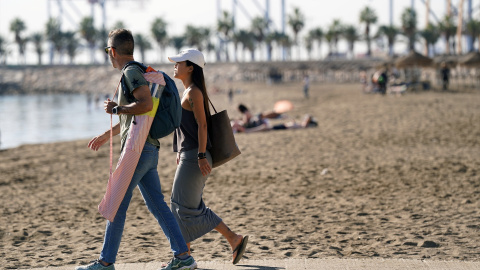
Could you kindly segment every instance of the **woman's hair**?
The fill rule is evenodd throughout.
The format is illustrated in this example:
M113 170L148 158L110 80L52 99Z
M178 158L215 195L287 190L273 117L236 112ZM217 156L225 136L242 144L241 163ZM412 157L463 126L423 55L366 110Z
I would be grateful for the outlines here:
M210 117L209 100L209 99L205 83L204 75L203 70L201 67L192 62L188 60L186 62L187 67L188 66L193 66L192 79L193 84L198 87L201 91L203 96L204 101L204 107L207 117Z
M248 111L248 109L245 105L241 104L238 106L238 110L242 113L244 113Z

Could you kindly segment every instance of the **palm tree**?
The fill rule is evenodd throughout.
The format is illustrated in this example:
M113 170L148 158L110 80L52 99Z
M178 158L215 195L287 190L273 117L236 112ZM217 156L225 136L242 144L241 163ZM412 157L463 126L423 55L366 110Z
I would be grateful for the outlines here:
M429 23L427 27L422 31L420 33L421 36L425 39L427 51L426 52L426 56L430 55L430 47L434 50L434 46L435 44L438 40L441 34L439 29L435 26L434 25ZM435 54L435 51L432 53Z
M104 62L105 64L108 63L109 59L108 54L105 54L103 50L106 46L107 48L108 40L108 34L109 34L106 29L102 28L104 29L99 30L97 37L98 42L99 42L102 54L104 57Z
M124 29L126 28L125 24L121 21L117 21L113 26L112 30L113 29Z
M332 30L330 28L325 35L325 40L327 41L328 47L328 56L332 57L334 49L333 41L334 37L334 34Z
M1 35L0 38L0 60L3 56L4 57L3 60L4 60L3 63L4 65L6 62L6 41Z
M201 27L199 28L200 32L200 35L201 45L199 48L199 50L206 49L208 49L211 44L210 45L211 32L210 28L206 27Z
M280 44L282 49L285 48L287 52L287 59L291 59L291 48L293 45L293 43L289 36L281 32L278 38Z
M196 27L191 25L187 25L186 28L185 35L185 39L186 45L193 47L195 47L199 50L202 51L206 46L210 37L210 29L209 29L205 27Z
M210 41L212 40L208 40L206 46L206 50L207 54L211 54L209 53L215 52L215 55L218 55L217 52L219 49L217 50L216 46ZM207 55L205 56L205 60L207 60Z
M308 36L305 36L304 41L305 39L305 47L307 51L308 57L308 59L312 59L311 52L312 54L313 44L313 39L310 35L306 35Z
M51 46L52 48L50 56L50 64L53 64L53 50L57 51L59 54L60 60L61 62L61 54L62 42L63 38L60 29L60 25L59 23L56 19L52 18L47 22L46 27L46 34L47 40L51 41Z
M241 45L242 43L242 49L245 54L246 49L247 51L248 49L251 53L251 61L255 61L255 41L254 34L251 32L247 30L239 30L235 35L236 38ZM245 61L245 57L243 57L244 62Z
M230 61L229 57L228 48L228 44L230 41L232 37L231 36L232 30L233 30L235 26L233 18L227 11L223 11L223 17L218 20L217 23L217 31L223 34L223 43L227 44L226 45L226 48L221 48L225 50L225 54L226 60L228 63Z
M332 36L332 40L331 41L336 54L338 54L338 42L343 30L343 27L341 21L338 19L334 19L334 20L332 23L329 28L329 32Z
M261 48L262 43L265 41L266 33L269 26L269 22L262 17L256 17L252 20L251 25L251 32L249 33L253 34L253 36L258 45L259 48Z
M74 59L77 53L77 49L79 45L79 42L75 35L76 35L76 33L71 31L68 31L63 33L65 45L66 52L70 59L70 64L72 64L74 63Z
M393 50L394 44L396 40L396 36L401 32L394 26L387 25L384 25L380 26L376 35L374 36L377 38L384 36L388 39L387 40L389 48L389 56L393 56Z
M40 33L34 33L31 37L31 39L34 44L35 48L35 52L37 53L38 59L38 65L42 65L42 55L44 51L43 46L44 36Z
M83 39L85 39L91 51L91 59L92 63L96 63L95 56L95 48L96 38L98 34L98 32L95 28L94 26L94 22L92 17L84 17L80 23L80 28L79 30L81 35Z
M410 8L406 8L402 14L401 17L403 34L408 38L409 42L409 50L414 50L416 32L417 20L417 16L415 10L414 10Z
M238 48L239 44L241 44L241 31L237 31L232 34L232 39L234 46L234 50L235 62L238 62L238 54L237 56Z
M276 43L278 46L280 43L281 33L277 31L275 31L267 34L265 38L265 42L267 46L267 54L269 57L268 61L269 60L273 60L272 59L273 43Z
M349 26L345 26L342 32L342 36L345 38L348 44L349 51L350 57L354 58L354 48L355 42L359 40L361 38L360 37L355 26L351 25L347 25Z
M450 43L450 39L454 36L456 32L456 28L457 28L453 20L452 16L446 15L443 19L439 24L439 28L441 32L444 36L446 41L446 54L450 54L451 45Z
M144 35L140 34L136 34L134 37L134 41L136 46L138 46L140 53L142 61L143 62L145 62L145 51L151 49L152 47L151 43L149 41Z
M178 53L184 45L185 41L185 37L183 36L175 36L170 38L170 42L169 43L175 48Z
M370 29L370 25L376 23L378 18L374 10L371 9L367 6L361 11L360 16L360 21L361 23L365 23L365 37L367 41L367 56L371 56L371 46Z
M298 57L300 60L300 45L298 42L298 35L299 33L303 28L305 24L305 16L301 12L299 8L295 8L293 14L288 16L288 24L291 26L294 33L294 43L297 45L298 49Z
M324 36L323 30L320 27L310 30L308 35L312 40L317 42L318 52L318 58L321 59L321 46L322 40Z
M476 39L478 38L479 40L479 51L480 49L480 21L472 19L468 23L467 21L465 32L472 37L472 44L475 44ZM474 46L472 46L472 51L474 50Z
M151 28L151 32L155 41L156 41L160 49L160 62L163 62L165 51L166 46L168 43L167 31L166 30L167 24L164 20L160 18L156 18L153 23Z
M201 46L201 40L200 35L201 37L200 29L192 25L188 25L186 26L185 37L185 41L188 46L200 48Z
M25 61L25 50L26 42L29 40L26 38L22 38L21 36L22 32L26 30L26 26L24 22L20 18L16 18L11 22L10 27L10 31L14 32L15 36L15 42L17 43L18 47L19 55L23 61L24 63Z

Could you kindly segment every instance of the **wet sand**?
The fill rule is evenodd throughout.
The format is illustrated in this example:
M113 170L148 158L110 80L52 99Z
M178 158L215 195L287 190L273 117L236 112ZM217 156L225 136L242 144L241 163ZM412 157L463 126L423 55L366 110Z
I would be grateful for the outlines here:
M412 93L402 96L362 95L359 85L341 84L311 84L311 99L304 99L300 83L282 85L246 84L233 86L244 91L235 95L233 103L229 104L225 93L211 94L217 109L228 109L231 117L238 117L235 106L243 102L255 112L271 109L276 100L290 99L296 107L282 119L275 119L273 123L302 118L308 112L320 123L316 128L274 131L235 135L243 154L212 172L204 192L204 200L235 232L251 235L245 258L251 259L316 258L381 258L480 261L480 255L480 141L480 90L433 91ZM0 208L0 268L10 269L83 264L97 258L102 245L105 222L96 209L103 196L108 176L108 144L96 153L86 147L88 140L24 146L0 152ZM122 243L117 259L118 263L134 263L169 260L171 254L165 236L145 206L137 189L128 212ZM229 260L231 255L228 244L218 232L212 232L191 243L196 260ZM171 137L163 138L158 168L165 197L169 200L175 168L175 155L171 150ZM118 159L118 137L114 144L114 159Z

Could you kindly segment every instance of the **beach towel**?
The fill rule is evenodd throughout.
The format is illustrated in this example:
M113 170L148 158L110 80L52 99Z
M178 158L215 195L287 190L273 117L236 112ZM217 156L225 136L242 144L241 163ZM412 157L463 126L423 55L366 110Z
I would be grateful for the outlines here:
M115 171L111 173L107 185L106 192L98 208L101 215L113 223L116 214L129 186L139 160L159 104L161 96L166 84L161 71L156 72L153 68L149 67L143 77L148 81L153 103L153 109L146 113L139 115L135 115L132 120L126 141L119 158Z

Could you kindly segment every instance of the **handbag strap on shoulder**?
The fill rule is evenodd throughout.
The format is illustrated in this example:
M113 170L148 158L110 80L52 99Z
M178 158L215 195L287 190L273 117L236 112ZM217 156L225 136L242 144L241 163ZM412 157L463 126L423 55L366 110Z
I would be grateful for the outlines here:
M213 104L210 99L208 99L210 104L214 110L215 112L216 114L217 112Z

